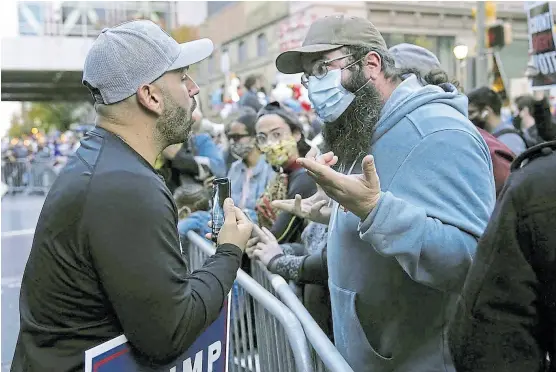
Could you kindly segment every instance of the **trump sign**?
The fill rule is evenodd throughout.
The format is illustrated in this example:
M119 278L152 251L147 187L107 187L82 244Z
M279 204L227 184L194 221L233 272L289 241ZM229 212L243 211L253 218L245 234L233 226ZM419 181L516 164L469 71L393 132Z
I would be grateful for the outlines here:
M230 295L228 297L219 316L197 339L184 354L175 361L167 365L155 368L144 366L134 355L133 350L126 337L122 335L86 351L85 356L85 372L213 372L227 372L227 362L228 358Z

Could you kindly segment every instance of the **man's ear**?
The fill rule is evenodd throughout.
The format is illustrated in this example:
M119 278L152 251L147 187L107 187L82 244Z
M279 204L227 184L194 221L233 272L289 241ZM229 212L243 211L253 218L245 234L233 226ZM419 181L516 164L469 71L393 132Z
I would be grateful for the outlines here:
M363 69L364 69L366 77L376 81L382 70L382 59L380 55L373 51L367 54L362 60Z
M494 112L491 107L487 106L485 107L484 107L480 114L481 118L481 119L485 120L494 113Z
M162 90L154 84L144 84L139 87L136 94L139 105L149 112L157 115L158 116L162 114L164 107L162 94Z

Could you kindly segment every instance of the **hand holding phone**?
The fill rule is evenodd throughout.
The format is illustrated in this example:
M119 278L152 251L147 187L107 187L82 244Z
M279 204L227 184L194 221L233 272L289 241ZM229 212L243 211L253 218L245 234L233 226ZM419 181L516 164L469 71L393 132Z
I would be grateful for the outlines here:
M240 209L234 206L233 199L229 198L224 201L224 223L221 228L218 235L217 240L217 245L232 244L245 251L247 243L251 235L254 225ZM212 233L208 233L206 236L207 239L212 239ZM212 221L210 224L212 227Z
M224 222L224 201L231 196L231 191L230 182L229 178L215 178L212 183L212 197L211 201L212 205L212 210L211 217L212 222L211 226L212 228L212 232L211 236L213 241L217 242L220 230L223 226Z
M230 181L226 178L218 178L213 181L212 214L212 219L211 223L212 233L207 237L215 242L219 245L226 244L231 244L235 245L244 251L246 246L247 241L251 235L253 224L241 210L234 205L233 200L229 197L230 193Z

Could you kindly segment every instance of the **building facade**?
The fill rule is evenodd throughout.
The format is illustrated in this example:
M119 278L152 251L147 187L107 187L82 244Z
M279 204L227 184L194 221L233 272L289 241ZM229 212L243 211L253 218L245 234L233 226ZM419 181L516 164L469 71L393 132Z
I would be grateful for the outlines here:
M54 36L97 37L104 27L111 27L135 19L151 19L166 30L173 30L178 24L177 18L178 10L176 1L117 1L113 2L99 1L80 2L72 1L52 2L30 1L20 1L18 6L19 36Z
M455 43L464 43L469 46L470 56L474 54L476 36L473 30L472 8L477 3L472 1L449 2L445 1L414 2L410 1L389 2L355 1L330 1L314 2L293 1L289 2L236 2L220 7L217 12L208 12L208 18L200 27L200 36L212 39L215 43L216 49L212 56L199 65L196 76L201 88L201 101L204 107L208 106L210 95L227 83L222 67L223 59L229 59L229 72L243 80L252 73L263 75L268 89L278 81L299 82L298 76L284 76L278 73L275 67L275 59L280 52L300 45L311 23L315 18L338 13L369 18L382 33L389 47L404 42L420 45L434 52L438 57L443 68L452 76L457 76L458 65L453 53ZM513 42L500 52L508 79L523 76L528 57L527 21L522 2L497 2L497 18L512 24Z

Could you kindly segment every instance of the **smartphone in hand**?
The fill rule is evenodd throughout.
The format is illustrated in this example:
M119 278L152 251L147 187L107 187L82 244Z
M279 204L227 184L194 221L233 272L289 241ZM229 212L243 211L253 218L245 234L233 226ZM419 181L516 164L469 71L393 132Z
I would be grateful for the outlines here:
M211 214L212 220L212 240L217 243L218 234L224 223L224 212L223 205L225 199L231 197L231 183L229 178L215 178L212 183L212 200L211 198L212 208Z

